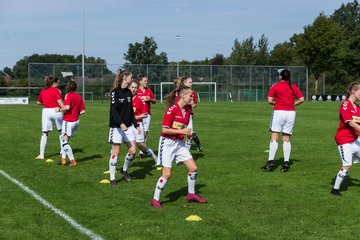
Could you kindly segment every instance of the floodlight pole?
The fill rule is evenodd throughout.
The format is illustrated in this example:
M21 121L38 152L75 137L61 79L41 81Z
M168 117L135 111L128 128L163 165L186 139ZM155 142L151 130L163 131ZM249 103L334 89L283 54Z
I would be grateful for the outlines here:
M177 64L177 77L179 77L179 63L180 59L178 59ZM180 38L180 35L176 35L177 41L177 43ZM179 46L176 47L179 48ZM177 50L178 52L180 51L178 50ZM178 43L177 45L179 45Z
M84 32L84 0L82 0L82 96L85 102L85 62L84 58L85 50L84 43L85 45Z

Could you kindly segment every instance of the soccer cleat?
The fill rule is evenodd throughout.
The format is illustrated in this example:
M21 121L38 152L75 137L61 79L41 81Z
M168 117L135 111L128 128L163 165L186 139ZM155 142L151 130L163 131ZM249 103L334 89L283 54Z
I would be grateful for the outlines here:
M261 168L264 170L270 170L275 167L274 160L268 160L264 166Z
M122 167L120 170L120 172L124 177L124 179L128 182L132 181L131 180L131 178L127 171L123 171Z
M209 202L207 200L194 193L195 194L188 193L186 197L189 202L194 202L205 203Z
M113 186L117 185L117 183L116 179L112 179L114 180L110 180L110 185Z
M65 166L67 163L65 159L61 158L61 159L58 164L58 165Z
M143 154L139 153L138 152L138 157L141 162L143 159Z
M285 161L281 170L283 172L288 172L289 168L290 168L289 163L287 160L286 163Z
M38 155L39 156L35 157L35 159L42 160L44 160L44 156Z
M70 167L77 167L77 162L75 160L71 160L70 163Z
M330 193L335 196L341 196L339 189L335 189L333 188Z
M155 199L152 199L151 204L153 207L158 208L162 208L161 204L159 203L161 202Z
M202 144L201 146L200 144L197 148L198 153L199 152L202 152L203 148Z

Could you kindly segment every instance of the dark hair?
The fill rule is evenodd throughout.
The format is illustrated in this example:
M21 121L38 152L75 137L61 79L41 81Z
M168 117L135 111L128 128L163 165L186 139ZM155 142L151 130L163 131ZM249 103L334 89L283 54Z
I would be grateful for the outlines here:
M126 70L127 69L122 68L118 70L116 74L115 79L113 83L113 87L112 90L120 89L124 79L124 77L132 74L131 72Z
M171 106L175 104L176 96L180 96L189 90L191 90L191 88L186 86L180 86L180 87L175 89L168 94L165 98L164 104L166 108L167 109L171 107Z
M358 90L360 87L360 83L358 82L352 82L348 87L346 92L345 95L347 100L350 96L352 92L353 91Z
M141 73L137 75L137 81L140 82L145 76Z
M73 92L75 92L77 88L77 85L75 81L73 80L69 80L66 86L66 93Z
M185 78L186 79L188 78L184 76L180 76L178 77L173 81L176 87L177 88L178 88L184 85Z
M293 95L294 95L294 91L292 87L291 79L291 75L289 70L285 69L283 69L280 73L281 79L287 81L290 89L291 89Z
M49 76L46 78L45 87L46 88L48 88L52 86L54 84L52 83L57 83L59 80L57 77Z

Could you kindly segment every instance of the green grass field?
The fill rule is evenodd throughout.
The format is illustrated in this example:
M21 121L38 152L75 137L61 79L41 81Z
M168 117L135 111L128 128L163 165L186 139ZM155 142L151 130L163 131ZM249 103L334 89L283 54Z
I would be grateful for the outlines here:
M109 104L87 103L87 113L82 117L78 133L70 142L79 165L77 168L57 166L59 149L58 135L55 131L49 135L46 157L55 160L51 163L34 159L38 154L41 131L41 107L34 104L20 106L0 105L1 136L0 170L4 171L31 189L82 225L105 239L340 239L355 239L360 231L358 201L360 194L360 169L356 164L342 186L343 197L334 197L330 193L334 178L341 164L334 137L338 122L338 112L339 102L306 102L297 108L297 116L292 144L291 167L288 173L281 173L282 146L280 142L276 160L278 167L272 172L264 172L260 169L267 159L269 139L268 128L272 110L270 104L262 103L200 103L195 112L194 126L204 146L204 152L191 151L197 161L199 172L197 183L197 191L209 200L209 204L188 203L184 197L187 191L186 170L184 166L174 167L173 174L162 195L163 209L153 209L150 205L156 182L160 175L150 158L140 161L136 158L128 171L134 180L129 183L124 181L119 173L116 177L121 180L115 188L98 182L110 175L102 173L108 170L110 147L107 142ZM0 175L0 239L89 239L63 219L6 178ZM152 125L148 145L157 152L159 133L164 109L161 103L153 106ZM199 222L188 222L184 218L196 214L203 219ZM118 167L122 166L125 149L123 145Z

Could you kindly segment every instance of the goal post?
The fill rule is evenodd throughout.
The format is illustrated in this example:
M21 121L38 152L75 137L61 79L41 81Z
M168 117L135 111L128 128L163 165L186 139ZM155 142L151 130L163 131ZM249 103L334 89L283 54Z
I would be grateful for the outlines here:
M193 82L193 88L198 94L198 99L200 99L200 94L206 95L204 94L208 95L209 102L212 97L214 100L214 102L217 102L217 86L216 82ZM166 95L167 94L174 89L174 85L175 86L173 82L161 82L160 85L160 99L163 103L163 99ZM202 100L205 97L201 97ZM203 89L206 88L207 86L207 89Z

